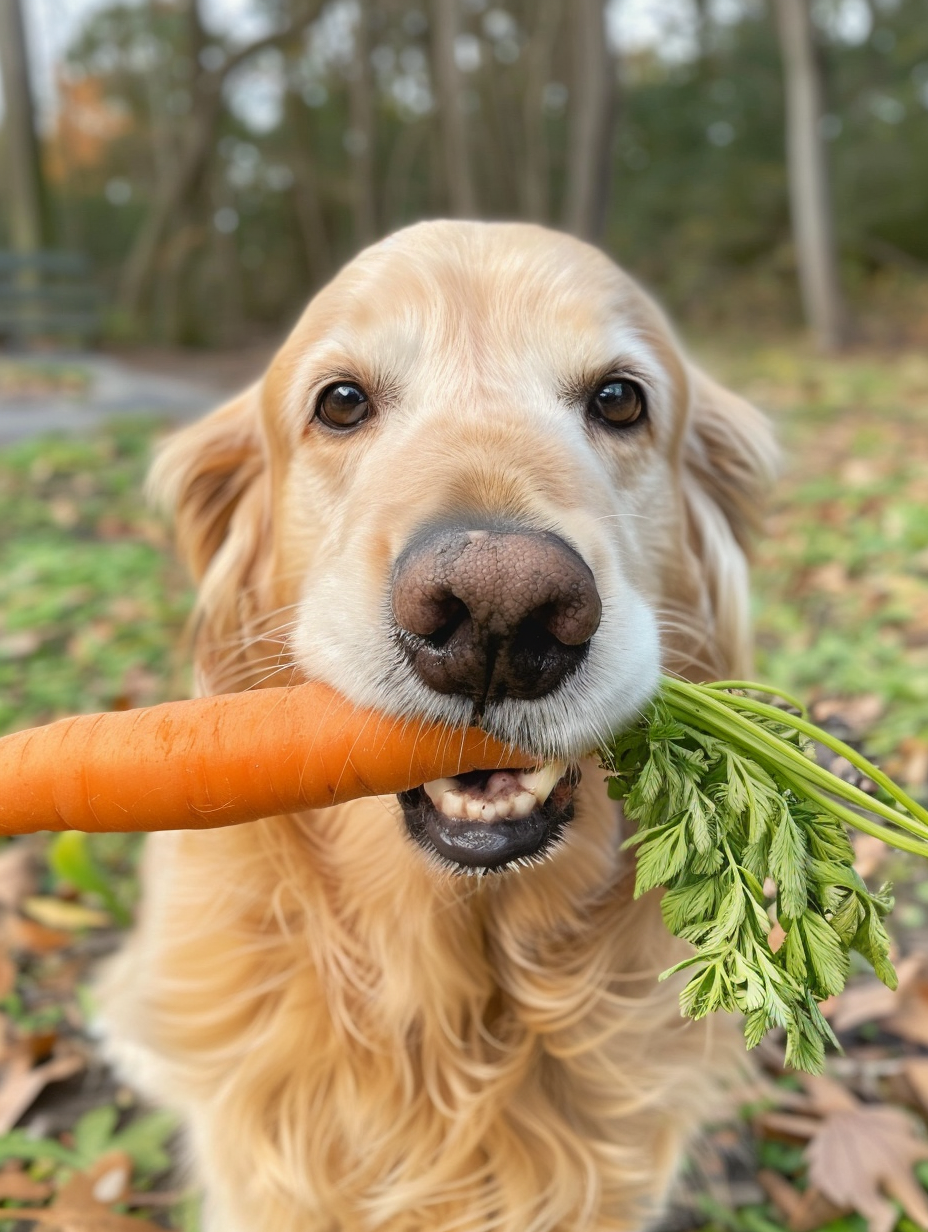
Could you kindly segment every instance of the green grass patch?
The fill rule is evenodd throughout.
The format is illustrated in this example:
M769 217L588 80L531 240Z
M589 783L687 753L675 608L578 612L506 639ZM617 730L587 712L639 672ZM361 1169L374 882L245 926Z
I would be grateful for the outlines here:
M187 692L189 678L179 649L192 595L185 575L172 556L165 527L144 505L142 490L152 444L160 428L151 420L116 423L86 439L39 439L0 451L0 516L6 532L0 545L0 732L43 722L65 714L152 703Z

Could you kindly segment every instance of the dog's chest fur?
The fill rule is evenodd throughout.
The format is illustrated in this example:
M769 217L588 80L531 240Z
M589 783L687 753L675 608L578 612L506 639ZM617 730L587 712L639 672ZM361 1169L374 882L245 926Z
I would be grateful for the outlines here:
M141 1032L158 1056L157 1093L185 1109L205 1169L237 1156L245 1139L263 1162L235 1177L233 1205L208 1217L209 1232L270 1231L268 1211L280 1203L273 1232L372 1227L409 1232L440 1229L600 1229L638 1226L663 1187L679 1142L706 1095L690 1064L705 1044L700 1029L680 1024L675 993L654 978L671 957L653 898L633 903L629 870L622 867L616 810L599 787L582 791L569 845L543 867L499 879L435 879L379 801L364 801L302 819L274 819L234 831L239 877L204 896L214 834L168 837L155 857L159 874L136 945L143 947L147 928L160 932L157 976L140 995L147 1010ZM117 986L139 968L130 949L110 977L110 1014L119 1013ZM170 920L158 911L161 897L172 904ZM127 1001L137 1007L141 990L134 988Z

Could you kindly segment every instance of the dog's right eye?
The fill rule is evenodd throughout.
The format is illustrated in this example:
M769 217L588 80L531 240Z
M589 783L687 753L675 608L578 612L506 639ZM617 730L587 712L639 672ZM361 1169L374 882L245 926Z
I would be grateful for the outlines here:
M372 414L367 394L357 385L347 382L339 382L323 391L318 404L317 417L330 428L339 429L353 428L366 420Z

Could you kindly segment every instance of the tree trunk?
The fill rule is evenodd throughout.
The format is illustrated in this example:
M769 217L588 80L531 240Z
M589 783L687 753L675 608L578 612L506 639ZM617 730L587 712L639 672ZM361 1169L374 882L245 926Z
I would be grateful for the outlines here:
M522 178L522 205L525 216L537 222L547 222L549 211L549 164L543 104L543 90L550 77L552 54L561 15L561 0L536 0L534 6L535 22L526 51L527 62L525 88L523 102L523 120L525 137L524 168Z
M352 165L352 189L355 241L358 249L368 246L376 237L377 227L375 206L376 190L374 175L375 139L375 122L373 69L370 61L369 30L371 15L371 0L359 0L359 19L354 31L354 53L350 68L349 93L349 113L350 123L348 150Z
M599 241L604 230L607 214L611 159L615 81L614 64L607 44L604 0L572 0L571 15L574 41L568 136L567 179L565 206L565 224L567 229L581 238Z
M19 0L0 0L0 62L6 111L4 124L5 150L3 182L8 203L11 247L18 252L29 253L39 251L48 240L48 226L39 145L35 129L33 99L30 86L28 54L23 18Z
M215 132L223 107L222 91L226 78L248 59L268 47L277 46L308 26L322 8L322 0L307 0L298 19L294 19L286 29L263 37L230 55L221 69L207 72L199 63L197 53L204 41L197 0L190 0L190 49L192 53L191 114L185 122L186 137L173 171L159 187L157 196L137 235L124 267L120 283L119 300L124 310L133 315L137 313L147 293L161 245L172 222L192 196L206 171L212 151Z
M311 150L311 129L307 121L306 108L298 96L288 91L285 102L288 119L288 128L293 142L289 160L294 172L293 201L297 222L303 242L309 279L313 288L321 286L332 272L332 256L319 182Z
M215 74L204 74L205 81L193 93L192 113L187 126L187 138L173 170L159 187L159 192L138 232L123 269L120 283L119 300L123 309L132 315L138 312L147 293L161 245L168 230L191 196L205 171L212 148L214 132L222 107L221 80L213 80Z
M820 127L823 90L807 0L775 0L784 66L786 109L786 142L792 222L801 295L805 315L819 348L825 351L839 350L845 339L845 321L838 276L826 158Z
M431 12L434 88L438 103L439 134L449 212L456 217L474 217L477 212L476 199L468 150L460 73L454 55L455 39L458 31L457 0L432 0Z

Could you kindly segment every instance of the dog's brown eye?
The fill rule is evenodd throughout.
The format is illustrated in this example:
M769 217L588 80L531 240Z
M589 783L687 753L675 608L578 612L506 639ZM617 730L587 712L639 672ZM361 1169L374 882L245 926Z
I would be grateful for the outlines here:
M341 382L326 388L320 399L317 412L318 418L329 427L340 429L353 428L368 418L370 414L370 405L366 393L357 385L347 382Z
M645 400L641 390L635 383L625 380L612 380L601 386L589 404L590 413L612 426L627 426L639 420L645 413Z

